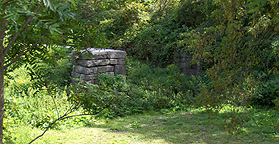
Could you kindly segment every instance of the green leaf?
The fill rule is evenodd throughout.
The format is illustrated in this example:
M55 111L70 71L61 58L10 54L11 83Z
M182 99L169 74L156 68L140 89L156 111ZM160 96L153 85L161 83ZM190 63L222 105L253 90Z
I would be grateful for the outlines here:
M72 5L73 3L74 8L76 8L76 5L74 0L71 0Z
M257 0L251 3L246 4L245 6L247 7L251 7L259 4L264 1L265 2L267 1L265 0Z
M49 6L52 11L56 11L56 7L53 3L49 3Z
M37 17L33 17L30 23L30 24L34 24L38 19Z
M43 0L44 5L47 7L49 7L49 1L47 0Z
M11 13L7 15L3 18L5 18L10 19L16 15L15 13Z
M256 7L256 8L249 10L248 13L253 13L259 10L260 8L261 7Z
M63 33L62 30L61 30L58 28L56 27L59 27L59 24L57 23L54 24L49 27L51 33L58 32L56 33L62 34Z

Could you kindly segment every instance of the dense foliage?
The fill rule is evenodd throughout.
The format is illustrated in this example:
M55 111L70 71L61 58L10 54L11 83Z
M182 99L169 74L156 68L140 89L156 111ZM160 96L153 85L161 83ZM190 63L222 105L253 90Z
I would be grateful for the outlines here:
M274 1L270 0L266 1L259 0L251 1L240 0L236 1L225 1L221 2L217 1L202 0L198 1L187 0L183 1L129 1L116 3L111 1L105 7L103 3L97 3L91 4L88 10L94 12L98 9L102 14L90 17L92 19L99 20L102 30L110 41L110 47L116 49L122 49L127 50L128 54L140 60L150 61L157 66L161 66L165 67L170 64L173 64L177 53L184 52L193 54L194 58L194 63L198 63L206 72L207 77L211 77L201 91L198 97L200 104L205 105L219 105L224 102L230 102L240 105L248 105L250 104L275 106L273 102L278 96L277 87L278 47L278 8L278 1ZM266 89L267 85L272 83L274 88Z
M194 30L189 33L185 33L185 36L189 36L190 40L185 40L185 44L189 43L188 47L193 50L193 52L195 59L210 64L207 74L212 78L212 83L201 93L201 97L204 97L204 104L217 105L225 99L242 105L250 105L246 102L252 98L253 98L256 87L254 74L256 70L259 73L277 73L278 62L276 60L278 56L276 50L278 46L274 46L274 42L278 41L278 37L274 34L278 33L278 12L276 8L278 6L278 2L261 2L258 4L255 2L235 1L225 1L221 3L214 3L219 7L211 13L216 22L214 26L204 26ZM269 7L269 9L263 8L265 7Z

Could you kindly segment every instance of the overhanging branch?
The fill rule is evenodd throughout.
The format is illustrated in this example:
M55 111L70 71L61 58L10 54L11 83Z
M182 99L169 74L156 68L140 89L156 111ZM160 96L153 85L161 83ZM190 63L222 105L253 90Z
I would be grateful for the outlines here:
M5 50L4 49L3 56L5 57L8 52L13 44L15 42L19 35L19 32L17 32L12 38L9 43ZM29 16L27 20L25 22L22 27L21 32L25 30L26 29L28 25L31 21L34 16L35 15L30 15L32 16ZM38 12L43 5L43 2L41 2L41 4L37 6L37 9L36 7L35 12Z
M37 45L42 39L49 31L49 29L35 42L37 43L35 43L29 48L25 51L23 51L15 58L9 63L4 66L4 69L8 67L18 60L20 57L24 55L36 46L37 46Z

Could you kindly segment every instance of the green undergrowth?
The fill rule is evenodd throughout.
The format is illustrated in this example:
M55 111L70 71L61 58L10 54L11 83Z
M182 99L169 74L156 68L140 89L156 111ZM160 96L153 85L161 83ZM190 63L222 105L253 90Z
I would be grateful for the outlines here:
M126 59L127 65L127 76L125 77L121 75L113 76L102 74L98 75L99 81L99 88L108 91L113 92L116 97L107 116L109 117L122 116L134 114L152 110L156 111L160 111L162 109L169 109L182 110L194 102L195 95L199 90L199 85L202 80L201 76L193 77L195 76L188 76L180 73L179 68L174 65L170 65L166 68L161 68L155 67L151 65L143 63L130 59Z
M71 91L74 85L67 85L68 81L67 76L67 68L60 70L60 65L64 65L67 61L60 60L55 67L45 66L39 74L34 73L30 76L30 71L35 72L35 70L30 70L31 66L25 65L9 74L9 80L6 76L5 101L4 135L6 143L27 143L43 132L50 124L70 109L73 103L77 103L80 107L74 110L70 115L78 115L94 109L101 109L101 106L108 106L100 113L93 116L77 116L65 119L52 125L46 135L35 142L40 143L182 143L186 142L191 143L278 143L279 121L278 110L274 108L266 108L242 107L225 104L217 111L209 111L204 107L195 107L196 97L199 92L201 87L206 84L207 79L204 75L192 76L181 74L176 66L170 65L166 68L160 68L128 58L126 60L127 76L118 75L114 76L103 74L98 75L99 82L98 85L76 85L77 91ZM51 78L49 81L50 86L35 87L33 86L42 81L41 77ZM63 86L57 84L55 80L55 76L60 77L59 81L67 80Z

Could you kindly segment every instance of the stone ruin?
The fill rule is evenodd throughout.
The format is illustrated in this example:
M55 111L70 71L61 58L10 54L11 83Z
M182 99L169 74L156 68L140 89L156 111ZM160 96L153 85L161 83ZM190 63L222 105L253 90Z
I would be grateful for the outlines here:
M73 52L74 59L73 64L72 77L75 78L79 78L85 83L97 84L97 75L100 73L106 73L111 75L115 75L120 74L125 76L126 74L126 68L125 61L126 53L125 51L109 49L104 49L88 48L88 49L81 51L77 53Z
M191 64L192 59L192 55L184 53L176 53L175 56L175 65L181 68L181 73L183 73L189 75L197 75L197 74L202 72L202 69L196 64Z

